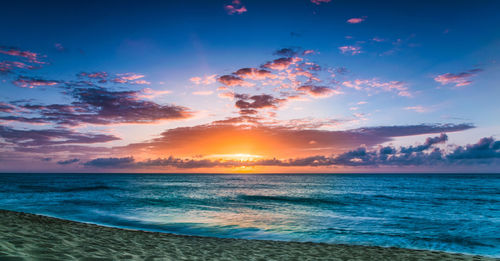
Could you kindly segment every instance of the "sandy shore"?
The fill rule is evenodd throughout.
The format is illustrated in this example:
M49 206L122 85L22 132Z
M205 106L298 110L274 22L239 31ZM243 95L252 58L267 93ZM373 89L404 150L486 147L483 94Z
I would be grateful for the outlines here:
M183 236L170 234L129 230L101 226L64 220L37 215L0 210L0 260L142 260L496 260L490 258L432 251L346 245L252 240L211 238L207 237Z

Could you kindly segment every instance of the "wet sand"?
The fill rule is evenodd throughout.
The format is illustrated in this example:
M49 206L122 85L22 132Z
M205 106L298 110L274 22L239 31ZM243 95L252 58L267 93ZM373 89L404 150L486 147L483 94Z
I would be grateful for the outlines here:
M433 251L332 244L289 242L259 240L227 239L207 237L185 236L163 233L121 229L65 220L43 216L10 211L0 210L0 260L179 260L500 260L491 258Z

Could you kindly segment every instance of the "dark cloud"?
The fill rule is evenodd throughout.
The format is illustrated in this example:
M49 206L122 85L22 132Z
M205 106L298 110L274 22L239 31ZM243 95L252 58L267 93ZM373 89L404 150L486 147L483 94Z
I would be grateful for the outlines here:
M17 108L14 105L6 103L0 102L0 112L4 112L8 113L12 112Z
M80 160L76 158L72 158L74 159L62 160L57 162L57 164L62 165L68 165L79 162Z
M20 130L4 126L0 126L0 138L4 139L7 142L21 147L40 146L68 144L88 144L106 142L120 139L117 137L112 135L85 133L80 133L72 130L64 129L54 129L32 130Z
M423 145L406 147L402 147L401 150L403 153L420 152L429 149L432 145L440 143L443 143L447 141L448 137L446 134L443 133L439 136L431 138L427 138L424 144Z
M237 76L231 75L224 75L217 78L217 81L227 86L233 87L234 86L250 86L253 85L245 81L241 78Z
M0 120L25 122L28 123L54 123L75 126L83 123L98 124L131 123L150 123L162 120L171 120L188 118L192 116L192 112L188 108L174 105L161 105L154 102L140 99L138 91L113 91L100 87L83 88L78 86L67 92L76 100L69 105L61 104L43 105L29 104L19 105L19 107L40 116L30 118L23 116L8 116L0 117Z
M364 133L370 135L382 137L398 137L415 135L426 134L439 133L448 132L461 131L469 129L474 128L474 125L465 123L461 124L427 124L413 125L391 126L385 126L373 127L361 128L354 131Z
M497 141L491 137L486 137L481 139L475 144L468 145L464 147L461 146L457 148L450 154L448 155L448 159L458 161L456 160L479 159L487 159L500 158L500 141Z
M86 165L84 166L103 168L120 168L129 167L133 164L134 160L134 158L133 157L129 157L117 158L109 157L111 158L99 158L91 160L83 164Z
M267 108L277 108L280 103L286 101L283 99L279 99L267 94L263 94L261 95L246 96L240 95L234 95L236 96L234 97L239 99L235 104L236 107L242 110L260 109Z
M300 51L296 48L283 48L274 52L274 55L282 56L287 57L291 57L296 56L299 52Z

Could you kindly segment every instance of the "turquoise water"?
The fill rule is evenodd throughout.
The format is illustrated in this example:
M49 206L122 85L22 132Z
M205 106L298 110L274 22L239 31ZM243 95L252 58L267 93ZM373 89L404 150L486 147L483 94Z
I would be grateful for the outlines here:
M191 174L0 174L0 208L52 216L66 219L119 227L193 235L255 239L306 241L404 247L409 248L438 250L500 257L500 174L381 174L267 174L261 175Z

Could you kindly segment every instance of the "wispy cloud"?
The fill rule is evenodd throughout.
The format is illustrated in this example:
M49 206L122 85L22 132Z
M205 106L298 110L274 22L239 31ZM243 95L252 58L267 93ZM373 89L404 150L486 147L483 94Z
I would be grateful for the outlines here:
M46 63L40 60L44 56L34 52L28 51L19 50L19 49L14 47L10 47L0 46L0 54L2 54L24 58L31 63L41 64L45 64Z
M356 24L361 23L367 19L364 17L362 18L351 18L346 21L347 23L352 24Z
M330 0L310 0L312 4L313 3L317 5L320 5L322 3L328 3L332 1Z
M199 77L198 76L190 78L189 80L193 83L197 85L208 85L216 82L217 78L217 76L218 75L214 74L212 75L211 75Z
M204 96L211 95L215 92L211 91L196 91L191 93L194 95L199 95Z
M400 96L410 97L412 96L405 82L399 81L395 81L383 82L377 79L373 78L374 79L358 79L351 81L346 81L342 82L342 85L349 88L353 88L357 90L364 90L369 92L373 91L377 92L379 91L392 92L396 92Z
M475 76L480 72L484 70L481 69L472 69L465 72L457 73L447 73L439 75L434 78L435 81L441 83L441 85L454 84L456 88L457 87L466 86L471 84L472 82L471 78Z
M13 80L13 84L19 87L28 88L33 88L43 86L52 86L56 85L60 83L59 81L51 80L47 80L39 78L36 78L24 76L20 76L19 78L14 81Z
M342 92L338 90L332 89L328 87L323 86L307 85L302 85L304 86L300 86L297 90L302 91L315 98L323 98L330 97L334 95L342 94Z
M241 14L248 11L247 10L246 7L242 4L240 0L234 0L230 3L232 4L225 5L224 8L229 15L237 14Z
M362 53L361 48L360 46L356 46L346 45L347 46L342 46L338 48L343 54L357 55L358 54Z

